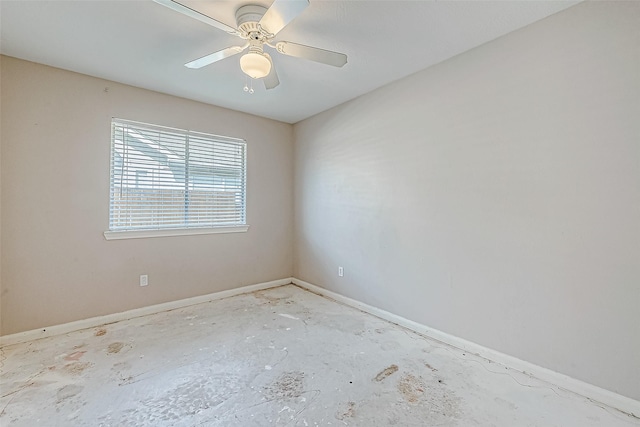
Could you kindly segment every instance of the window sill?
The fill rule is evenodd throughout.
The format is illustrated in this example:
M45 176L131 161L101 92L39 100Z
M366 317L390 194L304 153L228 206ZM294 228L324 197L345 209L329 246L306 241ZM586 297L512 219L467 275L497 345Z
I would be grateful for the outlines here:
M103 233L106 240L132 239L141 238L168 237L194 235L243 232L247 232L249 225L244 225L240 226L207 228L182 228L174 229L152 230L116 231L106 231Z

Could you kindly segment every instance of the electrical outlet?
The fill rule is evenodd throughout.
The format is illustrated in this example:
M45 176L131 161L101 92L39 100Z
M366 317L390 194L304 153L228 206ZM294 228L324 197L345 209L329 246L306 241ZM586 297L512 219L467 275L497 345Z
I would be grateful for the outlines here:
M147 286L148 284L148 275L140 275L139 284L141 286Z
M338 275L339 277L343 277L344 275L344 271L342 266L339 266L338 269Z

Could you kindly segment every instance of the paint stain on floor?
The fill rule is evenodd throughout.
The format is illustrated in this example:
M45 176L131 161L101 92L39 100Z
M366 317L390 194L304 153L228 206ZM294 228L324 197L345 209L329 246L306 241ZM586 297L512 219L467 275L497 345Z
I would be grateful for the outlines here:
M86 352L87 351L76 351L66 356L65 359L67 361L76 361L80 359Z
M66 400L79 394L85 387L79 385L73 384L68 385L64 386L57 391L56 395L58 404Z
M291 371L289 372L285 372L280 375L270 384L265 389L265 397L270 400L272 399L279 400L293 399L301 396L304 392L304 381L305 373L298 371Z
M435 372L437 371L437 369L433 367L428 363L425 362L425 367L426 367L432 371Z
M82 374L85 370L93 365L91 362L75 362L67 364L63 367L64 372L73 375L77 375Z
M400 393L404 399L408 402L413 403L417 403L421 399L424 394L425 390L424 384L422 380L411 374L404 374L401 378L399 382L397 387Z
M108 345L107 352L109 354L116 354L120 352L124 346L125 344L121 342L115 342Z
M382 381L393 374L399 370L397 369L399 369L397 365L393 364L378 373L374 379L375 381L380 382Z
M283 296L276 296L266 291L256 291L251 294L256 298L260 300L264 304L277 305L281 302L287 304L293 303L293 301L287 301L289 297Z
M343 403L338 406L338 409L335 415L335 418L342 421L343 420L355 417L355 412L356 404L352 401L348 401L350 402Z

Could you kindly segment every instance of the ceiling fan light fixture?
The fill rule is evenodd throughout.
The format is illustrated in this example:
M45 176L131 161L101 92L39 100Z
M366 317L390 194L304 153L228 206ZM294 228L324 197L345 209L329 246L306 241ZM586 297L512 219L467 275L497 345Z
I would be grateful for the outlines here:
M236 29L180 3L183 0L153 0L156 2L186 16L200 21L204 23L238 37L245 41L244 45L231 46L196 59L185 64L187 68L198 69L241 53L249 49L239 60L241 69L245 74L253 79L262 79L266 90L275 89L280 83L276 68L270 55L264 52L264 45L274 49L277 53L293 57L301 58L336 67L343 67L347 62L347 56L341 53L285 41L274 42L276 35L309 6L309 0L272 0L269 8L254 4L246 4L236 9ZM246 91L250 91L247 85Z
M240 57L240 66L243 72L252 78L257 79L265 77L271 72L271 63L267 57L260 53L254 52L250 52Z

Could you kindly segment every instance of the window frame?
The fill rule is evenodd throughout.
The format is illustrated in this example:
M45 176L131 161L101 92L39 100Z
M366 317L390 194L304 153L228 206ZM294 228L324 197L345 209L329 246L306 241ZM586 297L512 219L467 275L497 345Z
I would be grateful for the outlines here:
M108 229L102 233L106 240L182 236L227 233L247 232L249 228L246 220L247 214L247 158L248 146L245 139L221 136L213 134L146 123L112 117L110 123L109 177L108 206ZM119 125L129 125L149 130L163 131L184 135L186 140L191 135L208 138L212 141L219 140L219 142L230 141L243 144L242 184L243 188L242 199L242 224L197 227L199 226L189 226L185 222L183 226L171 227L164 227L151 225L147 228L123 229L112 229L113 187L114 160L115 128ZM189 196L185 193L185 204ZM184 145L188 147L188 142Z

